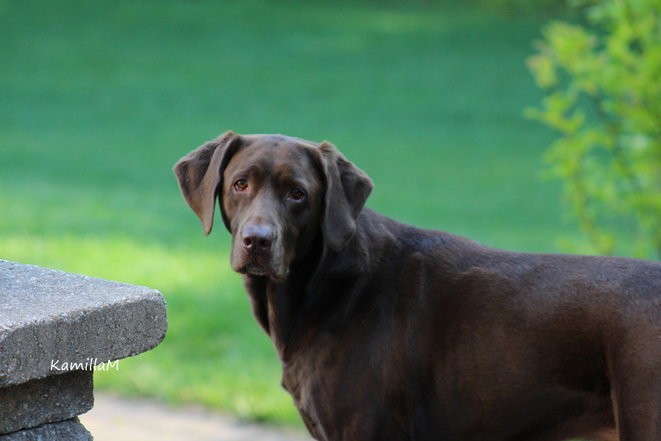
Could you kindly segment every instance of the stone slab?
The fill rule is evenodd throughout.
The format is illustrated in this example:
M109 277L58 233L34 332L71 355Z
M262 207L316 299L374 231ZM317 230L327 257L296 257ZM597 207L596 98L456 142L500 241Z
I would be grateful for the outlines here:
M88 411L93 407L93 372L77 370L30 381L22 384L0 388L0 434L12 433L22 429L32 428L43 424L62 421L70 419Z
M0 441L93 441L93 437L78 420L77 417L66 421L44 425L33 429L23 430L7 435L0 435Z
M23 383L33 379L62 373L53 368L53 362L59 360L60 366L84 365L96 360L100 363L123 358L141 353L154 347L161 342L165 335L167 326L165 303L161 294L154 289L67 273L60 271L0 260L0 387Z

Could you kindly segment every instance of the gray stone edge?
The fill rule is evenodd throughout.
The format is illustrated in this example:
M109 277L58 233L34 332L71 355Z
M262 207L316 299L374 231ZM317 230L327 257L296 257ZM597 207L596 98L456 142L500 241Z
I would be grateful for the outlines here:
M93 369L94 364L120 359L139 354L155 347L164 339L167 328L167 319L164 299L158 291L154 291L151 295L112 304L95 309L85 310L63 317L54 317L52 321L39 321L5 333L0 340L0 387L21 383L37 378L58 374L63 371L62 366L83 365L83 369Z

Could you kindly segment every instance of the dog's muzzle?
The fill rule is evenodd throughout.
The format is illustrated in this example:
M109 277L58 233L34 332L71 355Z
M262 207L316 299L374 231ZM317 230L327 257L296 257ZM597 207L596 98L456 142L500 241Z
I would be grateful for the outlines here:
M286 266L284 265L282 253L278 246L277 234L274 227L268 225L258 224L247 224L242 227L235 240L232 263L233 268L240 273L258 276L265 276L275 280L283 279L286 275Z

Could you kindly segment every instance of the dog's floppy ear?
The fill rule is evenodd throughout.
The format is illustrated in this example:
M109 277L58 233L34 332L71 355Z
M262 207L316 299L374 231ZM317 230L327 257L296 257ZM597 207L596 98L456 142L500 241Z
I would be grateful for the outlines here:
M334 251L340 251L352 237L356 229L355 221L373 188L372 182L365 173L350 162L331 144L325 141L318 145L321 153L326 184L322 225L322 233L327 246Z
M213 224L215 204L222 178L222 173L230 159L239 147L241 138L229 130L215 139L207 142L180 159L175 165L173 169L178 181L184 199L201 220L206 235L210 234Z

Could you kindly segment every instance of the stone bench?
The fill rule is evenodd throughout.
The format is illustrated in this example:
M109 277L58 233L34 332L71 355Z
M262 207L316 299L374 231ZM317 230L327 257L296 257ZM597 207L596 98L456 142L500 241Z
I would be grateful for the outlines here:
M160 293L152 289L0 260L0 441L31 440L91 440L91 436L76 417L93 407L93 371L101 369L118 369L118 360L144 352L158 345L165 336L167 325L165 303Z

